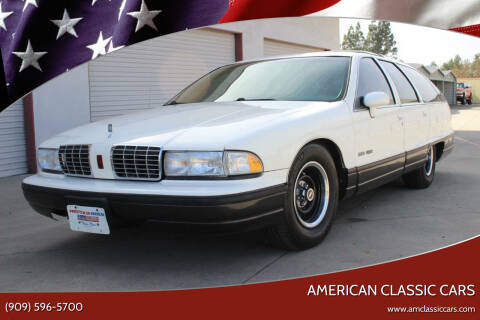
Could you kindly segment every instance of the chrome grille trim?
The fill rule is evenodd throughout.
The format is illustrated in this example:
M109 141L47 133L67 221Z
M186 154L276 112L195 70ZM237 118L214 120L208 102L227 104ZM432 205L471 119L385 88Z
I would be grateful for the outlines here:
M59 149L58 155L60 164L65 175L74 176L80 176L87 177L91 176L91 169L89 157L90 145L61 145Z
M161 180L162 171L161 160L161 147L145 146L138 146L118 145L111 148L111 162L113 171L117 179L151 181L157 181Z

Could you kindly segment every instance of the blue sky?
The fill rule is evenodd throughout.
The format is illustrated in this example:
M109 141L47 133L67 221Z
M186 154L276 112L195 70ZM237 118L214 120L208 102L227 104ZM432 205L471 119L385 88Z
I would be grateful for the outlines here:
M458 54L463 58L467 58L473 60L474 55L480 52L480 38L449 31L401 23L396 23L392 22L391 26L397 42L398 54L398 58L406 62L429 64L433 61L440 65L448 60ZM346 19L341 18L340 21L340 42L343 42L343 36L347 31L349 26L356 24L358 20L366 37L370 20Z

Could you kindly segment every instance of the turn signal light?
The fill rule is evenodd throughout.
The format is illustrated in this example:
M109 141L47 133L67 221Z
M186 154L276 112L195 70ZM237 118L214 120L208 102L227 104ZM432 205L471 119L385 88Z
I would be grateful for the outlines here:
M259 173L263 171L263 167L262 163L258 157L250 153L248 153L248 160L250 167L250 173Z

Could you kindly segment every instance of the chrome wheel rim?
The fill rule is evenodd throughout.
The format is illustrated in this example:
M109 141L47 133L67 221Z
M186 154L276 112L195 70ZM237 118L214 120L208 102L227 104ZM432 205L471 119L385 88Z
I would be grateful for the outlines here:
M427 157L427 161L425 165L426 176L430 176L432 174L433 168L433 146L430 146L428 152Z
M305 164L301 169L296 178L293 192L294 206L297 219L305 228L313 228L319 225L323 220L327 211L329 200L329 181L325 170L318 162L312 161Z

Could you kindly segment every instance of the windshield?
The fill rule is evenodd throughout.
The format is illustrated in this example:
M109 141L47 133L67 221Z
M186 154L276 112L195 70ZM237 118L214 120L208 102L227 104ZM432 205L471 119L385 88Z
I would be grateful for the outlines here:
M336 101L342 99L346 86L350 61L350 57L310 57L306 58L293 58L251 62L229 65L217 69L201 78L185 89L172 99L168 104L203 102L213 102L259 100L308 101Z
M457 83L457 88L464 88L464 84L462 83Z

